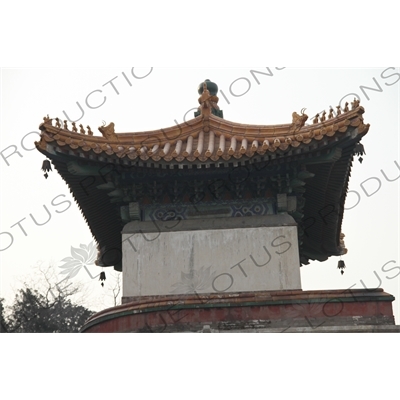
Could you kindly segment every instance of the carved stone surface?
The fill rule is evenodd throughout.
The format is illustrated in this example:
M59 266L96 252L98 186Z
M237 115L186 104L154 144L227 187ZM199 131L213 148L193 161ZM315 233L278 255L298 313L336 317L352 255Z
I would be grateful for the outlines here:
M297 228L292 218L287 215L275 215L266 217L220 218L213 220L194 221L134 222L127 225L123 232L123 297L199 293L216 293L273 290L288 290L301 289Z

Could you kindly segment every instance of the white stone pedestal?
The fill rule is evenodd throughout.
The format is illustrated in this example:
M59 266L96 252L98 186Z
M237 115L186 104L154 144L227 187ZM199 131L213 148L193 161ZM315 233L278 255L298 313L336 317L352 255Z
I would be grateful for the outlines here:
M269 290L301 290L299 252L298 248L297 227L293 219L287 215L273 215L264 217L220 218L203 220L132 222L126 225L123 231L123 297L151 296L177 294L262 291Z

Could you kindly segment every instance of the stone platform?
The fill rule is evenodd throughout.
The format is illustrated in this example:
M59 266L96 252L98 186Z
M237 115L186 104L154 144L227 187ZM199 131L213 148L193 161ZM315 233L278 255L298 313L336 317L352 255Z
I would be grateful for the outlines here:
M304 291L300 290L202 294L134 297L123 297L123 305L102 311L90 318L81 330L83 332L109 332L231 332L400 332L400 326L395 325L392 307L394 297L380 289L355 289L344 290Z

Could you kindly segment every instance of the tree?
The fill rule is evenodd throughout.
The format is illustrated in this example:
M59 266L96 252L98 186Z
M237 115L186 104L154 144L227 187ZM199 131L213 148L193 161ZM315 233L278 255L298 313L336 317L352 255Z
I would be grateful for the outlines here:
M4 333L7 332L7 328L6 325L7 325L5 320L4 311L4 307L3 305L4 299L0 298L0 333Z
M23 289L18 290L14 302L9 309L8 315L6 319L7 332L41 333L57 333L78 332L85 322L93 313L93 312L82 306L78 305L72 301L74 297L79 291L79 287L73 285L65 280L62 285L58 284L52 284L49 278L49 270L45 271L40 270L44 275L45 286L40 289L35 288L25 283Z

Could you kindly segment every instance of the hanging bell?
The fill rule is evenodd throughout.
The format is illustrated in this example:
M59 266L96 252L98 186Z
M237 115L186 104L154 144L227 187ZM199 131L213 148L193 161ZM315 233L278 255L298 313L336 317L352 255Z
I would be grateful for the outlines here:
M99 280L101 281L101 286L104 287L104 282L106 279L106 275L104 271L103 270L100 274Z
M45 161L44 159L41 170L45 172L44 175L44 176L47 180L48 176L48 173L46 172L51 171L52 171L52 169L50 161L46 159Z
M344 269L346 268L345 264L343 260L339 260L338 265L338 267L337 268L341 270L341 275L345 274L344 273Z
M362 164L363 160L363 158L362 156L366 154L364 148L364 146L360 143L359 143L355 146L354 150L354 154L360 157L358 159L361 164Z

